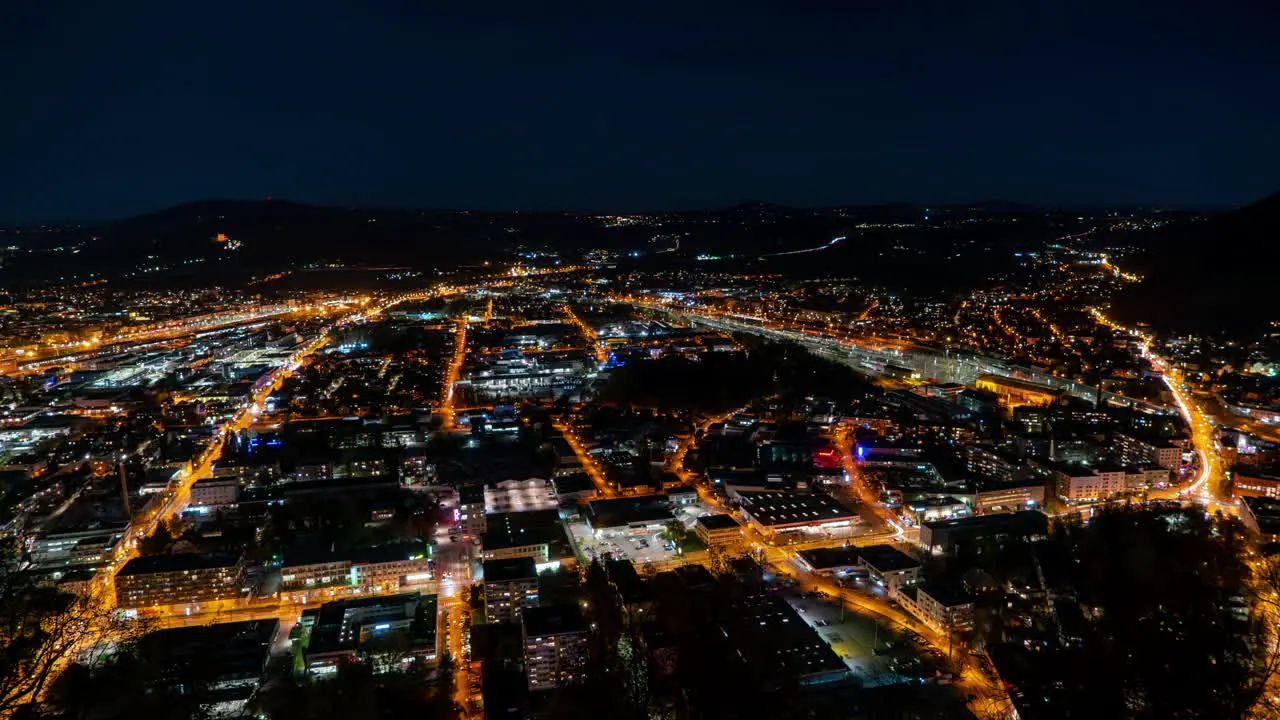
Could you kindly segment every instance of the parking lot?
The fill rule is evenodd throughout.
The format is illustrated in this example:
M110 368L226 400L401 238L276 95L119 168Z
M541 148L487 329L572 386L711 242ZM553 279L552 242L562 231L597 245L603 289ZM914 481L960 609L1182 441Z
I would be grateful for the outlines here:
M897 683L932 676L940 664L940 660L930 654L924 643L915 640L908 634L897 632L878 624L874 619L849 611L841 615L841 607L837 599L808 591L801 587L782 587L772 592L779 592L810 626L821 636L855 673L859 680L869 686Z
M680 558L680 553L664 539L665 527L658 526L615 532L605 532L597 539L587 521L575 521L568 525L574 541L588 562L594 559L604 560L607 556L613 559L626 559L634 561L638 569L649 563L661 565ZM714 511L699 503L694 503L674 510L674 516L691 532L697 517Z

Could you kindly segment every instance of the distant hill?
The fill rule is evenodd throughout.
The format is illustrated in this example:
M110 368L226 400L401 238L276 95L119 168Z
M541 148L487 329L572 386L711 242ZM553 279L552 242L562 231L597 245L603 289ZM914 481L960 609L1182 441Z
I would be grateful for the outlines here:
M696 259L700 254L732 259L732 263L714 266L722 271L753 269L804 277L853 274L880 285L944 293L995 273L1019 251L1082 226L1076 216L998 202L969 206L916 206L908 203L799 209L755 200L717 209L628 215L625 220L614 215L572 212L493 212L316 206L278 200L252 201L222 199L187 203L144 215L103 223L22 230L24 252L5 258L0 284L82 281L91 273L114 280L179 286L194 282L234 282L239 278L318 262L370 266L407 266L427 272L492 260L514 260L514 250L553 250L572 262L588 249L619 249L628 263L653 268L692 267L711 269ZM828 252L773 257L780 252L824 246L839 235L849 239ZM654 247L668 247L678 237L680 253L649 253ZM956 253L938 253L939 248L954 248Z
M1243 208L1218 215L1201 222L1174 226L1146 238L1147 253L1138 269L1145 281L1127 289L1116 299L1115 310L1120 317L1131 322L1146 321L1161 329L1206 333L1221 331L1233 333L1259 333L1280 316L1280 305L1277 301L1276 283L1280 268L1280 193Z

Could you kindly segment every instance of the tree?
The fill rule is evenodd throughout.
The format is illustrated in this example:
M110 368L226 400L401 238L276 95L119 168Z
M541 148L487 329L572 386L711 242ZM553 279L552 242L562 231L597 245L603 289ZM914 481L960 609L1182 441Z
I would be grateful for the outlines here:
M663 533L664 538L675 544L678 547L682 547L688 536L688 530L682 522L678 520L672 520L666 523Z
M124 644L137 637L147 629L144 623L124 620L112 607L109 599L97 594L72 595L49 588L29 586L7 568L12 566L5 561L0 572L0 716L8 716L23 704L39 699L51 683L79 653L91 650L97 645Z
M1079 669L1079 681L1089 692L1080 698L1081 710L1103 717L1121 717L1139 712L1146 717L1212 718L1247 718L1274 675L1278 664L1273 606L1265 601L1280 573L1264 564L1256 574L1245 561L1243 537L1234 523L1214 523L1199 509L1159 512L1116 509L1097 514L1088 525L1064 525L1053 538L1071 557L1069 583L1087 618L1083 645L1073 666ZM1251 613L1235 599L1251 595L1258 598Z

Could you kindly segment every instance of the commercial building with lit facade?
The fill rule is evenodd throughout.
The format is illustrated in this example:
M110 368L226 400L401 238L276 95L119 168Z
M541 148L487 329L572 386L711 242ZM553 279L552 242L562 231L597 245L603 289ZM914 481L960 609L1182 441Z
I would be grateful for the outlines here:
M282 596L337 586L343 586L378 592L392 592L404 586L431 580L433 576L428 552L418 548L411 551L402 546L383 546L351 551L333 551L329 550L285 552L280 570Z
M741 525L731 514L709 514L698 517L693 528L695 535L709 547L728 549L738 547L744 543L744 537Z
M482 560L495 560L533 557L540 571L576 564L576 556L566 528L557 510L538 510L528 512L491 514L487 516L487 530L481 537Z
M744 520L764 536L772 540L783 539L793 539L800 540L808 536L842 536L850 534L859 519L854 511L828 495L820 493L802 493L786 491L735 491L730 494L740 501L739 513Z
M1044 507L1046 500L1046 484L1043 480L1030 479L1022 481L993 482L976 481L972 504L973 514L978 515L1017 511Z
M977 389L989 391L997 395L1001 404L1007 407L1014 407L1026 405L1046 405L1056 400L1061 392L1050 387L1012 378L994 375L983 375L978 377L974 384Z
M918 542L926 551L951 555L959 546L1006 537L1021 537L1031 539L1044 537L1048 531L1048 516L1037 510L1027 510L1019 512L992 514L967 518L926 523L920 527Z
M484 511L488 514L554 509L559 506L554 486L551 481L540 478L512 479L486 485L484 489Z
M1255 468L1235 467L1231 472L1233 496L1237 498L1253 497L1280 498L1280 475L1275 475L1259 472Z
M402 657L395 659L400 663L407 663L417 659L432 661L437 657L437 639L438 607L437 596L417 593L405 593L396 595L337 601L325 604L318 609L305 611L299 623L308 634L303 657L305 670L311 675L325 675L336 673L341 663L358 660L369 642L397 636L404 641L396 646L404 648Z

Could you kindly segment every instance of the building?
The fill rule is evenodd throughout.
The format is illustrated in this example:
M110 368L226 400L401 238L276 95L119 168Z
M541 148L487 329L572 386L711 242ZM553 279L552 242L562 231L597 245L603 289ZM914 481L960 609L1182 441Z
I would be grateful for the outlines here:
M970 515L970 506L961 500L951 496L943 496L932 495L903 501L900 511L901 516L912 525L918 525L924 522L961 517L966 517Z
M599 494L599 490L588 474L580 470L562 473L558 472L552 480L556 497L561 504L577 504L584 501L593 499Z
M754 594L741 599L728 614L720 629L733 651L733 655L741 660L745 679L770 685L784 677L803 686L824 684L848 679L851 671L823 638L783 599L774 594Z
M562 604L528 609L522 615L522 633L526 677L530 691L540 691L583 682L588 672L588 624L578 604Z
M695 488L691 486L681 484L667 490L666 495L669 502L673 507L681 507L691 505L699 501L699 496Z
M920 527L919 542L926 551L951 554L960 546L982 541L1012 536L1023 537L1032 539L1045 536L1048 531L1048 516L1036 509L1011 513L1005 513L927 523Z
M481 537L482 559L491 560L533 557L540 571L574 563L576 557L565 527L557 510L538 510L529 512L492 514L487 517L487 530Z
M96 521L69 527L55 527L28 540L28 558L33 565L40 566L52 564L99 567L115 559L120 548L120 541L129 523L122 521Z
M523 608L537 607L539 582L535 559L527 557L483 561L485 621L489 623L511 622L518 618Z
M1136 465L1153 464L1166 469L1174 468L1180 465L1183 448L1179 443L1162 438L1138 433L1131 430L1122 432L1118 431L1114 433L1113 441L1116 452L1122 463Z
M871 579L892 589L918 582L922 577L922 565L917 560L889 545L879 544L858 548L859 566L866 569Z
M1048 405L1057 399L1061 392L1050 387L1007 377L992 375L983 375L978 377L974 384L977 389L989 391L996 394L1001 404L1007 407L1015 407L1027 405Z
M1096 467L1063 464L1054 468L1054 476L1058 497L1069 503L1090 503L1106 500L1114 496L1125 493L1128 489L1127 477L1124 468Z
M746 522L770 540L798 541L816 536L837 537L850 535L859 518L854 511L826 494L818 493L801 493L785 491L733 491L733 495L740 501L739 511Z
M437 657L437 634L438 612L437 595L405 594L330 602L315 610L305 611L300 622L309 633L303 656L304 666L308 673L321 676L336 673L341 663L360 658L369 649L370 643L398 637L403 642L384 644L398 648L401 655L383 666L403 664L418 659L431 662Z
M596 537L610 536L634 532L643 534L663 528L676 518L665 495L645 495L637 497L630 497L595 500L588 503L585 515Z
M1239 515L1245 526L1258 535L1262 542L1274 542L1280 538L1280 500L1272 497L1245 496L1241 498Z
M820 575L829 575L842 576L850 574L860 569L860 556L859 548L852 546L832 548L815 548L802 550L797 553L799 562L810 571Z
M966 467L969 472L984 478L991 478L1000 482L1008 482L1013 480L1018 467L1014 462L1000 453L990 448L977 445L967 445L963 450Z
M1237 498L1254 497L1280 498L1280 475L1275 475L1258 471L1257 469L1238 466L1231 471L1233 496Z
M991 481L980 480L975 483L973 506L973 513L977 515L1013 512L1044 507L1046 500L1046 484L1042 480L1028 479L1027 480Z
M286 550L280 570L282 593L317 590L327 587L342 586L380 592L395 591L406 585L428 581L433 577L430 560L426 552L415 546L411 549L407 545L389 545L348 551L316 550Z
M212 717L242 717L247 715L247 704L262 684L270 657L271 643L280 626L278 618L168 629L149 633L138 639L135 652L138 656L156 661L159 674L148 679L150 686L179 696L196 692L199 703ZM207 680L193 686L187 681L194 676Z
M1148 465L1146 466L1130 466L1125 468L1127 489L1131 491L1140 491L1152 488L1160 488L1169 485L1170 471L1163 467Z
M215 477L198 480L191 486L189 507L193 509L203 508L209 511L236 504L239 495L240 485L238 477Z
M938 633L964 632L971 628L973 623L973 601L968 595L962 592L950 590L941 586L932 586L927 584L916 587L907 587L898 589L893 596L904 608Z
M132 559L115 574L116 604L123 608L140 608L166 605L197 604L221 600L233 600L246 596L243 586L244 569L234 555L178 555L145 556Z
M714 547L724 549L731 549L741 546L744 541L742 527L732 515L726 514L711 514L698 517L694 526L694 534L709 547Z
M558 507L558 502L553 484L547 480L538 478L510 479L487 485L484 490L484 511L488 514L554 509Z
M464 536L477 538L483 535L487 529L485 494L483 488L475 486L463 486L459 491L459 500L458 521L459 527Z

